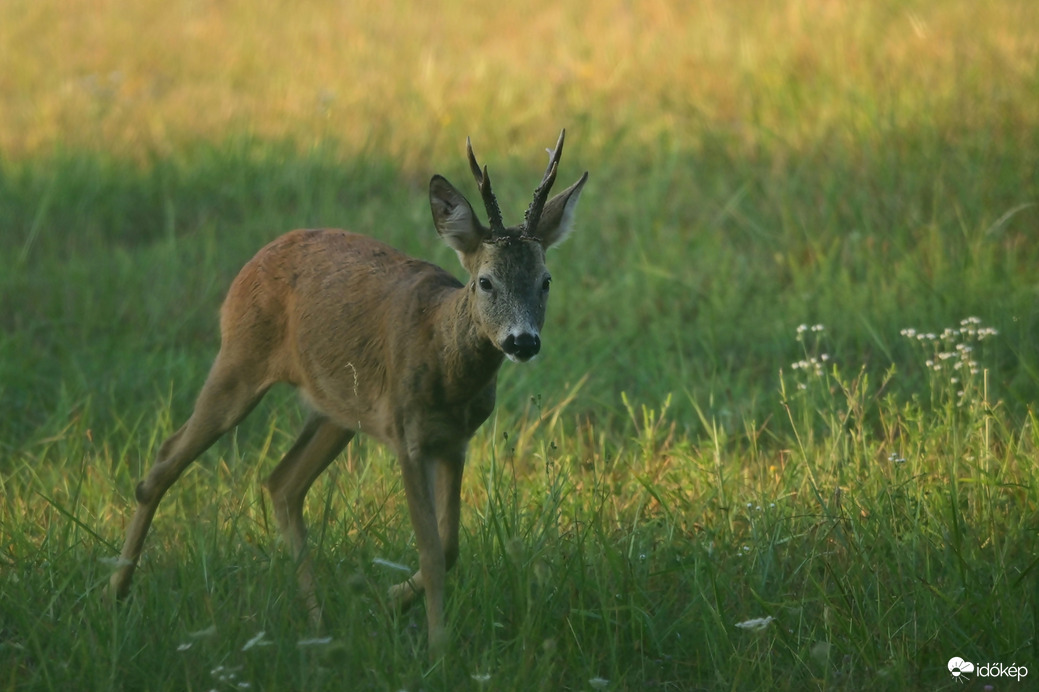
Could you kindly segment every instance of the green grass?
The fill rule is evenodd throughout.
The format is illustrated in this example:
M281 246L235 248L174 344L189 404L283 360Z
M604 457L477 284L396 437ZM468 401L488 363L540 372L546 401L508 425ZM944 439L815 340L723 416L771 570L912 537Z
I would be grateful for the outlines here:
M285 3L77 5L13 2L1 6L0 139L0 689L485 689L850 690L1025 689L1039 672L1037 426L1039 391L1039 167L1039 6L1029 2L891 2L860 4L658 3L586 11L558 2L519 11L472 6L292 9ZM472 190L462 151L466 134L491 168L508 222L524 209L560 125L569 128L560 181L591 171L573 238L548 257L554 280L543 354L533 364L503 367L497 412L472 442L465 485L461 560L449 577L447 611L452 645L442 661L427 662L423 606L396 613L384 593L417 560L394 459L375 443L358 439L313 488L307 508L330 641L313 642L260 482L294 440L303 418L290 391L276 389L246 421L191 468L160 507L129 602L111 609L102 596L133 505L132 490L165 438L185 419L218 345L216 310L234 274L263 243L294 226L342 226L373 235L455 271L458 262L431 229L425 185L435 171ZM1028 679L956 681L945 668L951 657L1029 667ZM736 625L771 616L760 630Z

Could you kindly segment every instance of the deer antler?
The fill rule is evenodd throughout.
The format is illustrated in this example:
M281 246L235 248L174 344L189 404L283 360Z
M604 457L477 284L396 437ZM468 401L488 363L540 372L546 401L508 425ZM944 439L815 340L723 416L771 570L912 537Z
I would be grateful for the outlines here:
M559 161L561 156L565 135L565 129L562 129L555 148L550 153L549 163L543 178L534 193L534 197L525 214L525 220L523 235L532 235L536 229L550 190L555 180Z
M500 208L492 190L488 170L486 166L481 169L474 155L470 140L467 136L467 153L471 169L483 199L488 216L492 237L497 237L505 234L505 229Z

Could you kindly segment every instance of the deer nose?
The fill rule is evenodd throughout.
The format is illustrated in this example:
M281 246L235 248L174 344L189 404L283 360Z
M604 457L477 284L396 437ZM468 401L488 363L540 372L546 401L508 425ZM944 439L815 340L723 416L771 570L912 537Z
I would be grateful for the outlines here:
M503 352L508 356L516 360L523 361L528 360L538 354L541 344L538 334L522 333L518 335L510 334L501 345Z

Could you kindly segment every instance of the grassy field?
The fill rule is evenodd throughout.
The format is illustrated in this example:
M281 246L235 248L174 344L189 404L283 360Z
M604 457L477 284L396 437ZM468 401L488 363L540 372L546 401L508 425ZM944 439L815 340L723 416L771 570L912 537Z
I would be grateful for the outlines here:
M1033 689L1039 676L1039 155L1039 5L1031 0L919 2L528 3L496 10L486 3L74 2L12 0L0 6L0 690L203 690L852 690ZM548 257L555 281L541 357L526 366L503 366L497 412L472 442L464 493L462 555L447 584L451 648L441 661L427 661L423 607L397 613L384 594L417 559L394 459L379 445L358 439L313 488L307 508L328 628L310 632L260 482L294 440L304 418L291 391L279 390L187 472L160 508L129 602L111 609L102 597L133 506L133 489L166 437L185 419L218 345L216 310L235 272L263 244L289 228L334 225L370 234L461 274L454 255L433 232L425 185L438 171L475 196L463 155L466 135L492 171L508 224L518 221L560 127L568 128L561 183L590 170L574 236ZM1025 677L981 675L989 663L1028 668ZM946 665L955 656L978 666L957 679Z

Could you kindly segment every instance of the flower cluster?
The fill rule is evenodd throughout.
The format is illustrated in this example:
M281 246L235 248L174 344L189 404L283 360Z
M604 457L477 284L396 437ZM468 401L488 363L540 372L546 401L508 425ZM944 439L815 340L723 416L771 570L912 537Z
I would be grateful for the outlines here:
M811 325L801 324L796 328L796 337L798 341L802 341L804 334L808 332L817 333L823 332L825 329L824 325L820 324Z
M826 330L823 324L810 325L802 324L796 328L796 340L804 345L804 358L791 364L791 370L800 371L820 379L825 373L825 364L831 359L828 353L815 354L819 349L820 335ZM806 333L815 335L814 345L810 348L805 342ZM807 388L807 384L802 382L797 386L803 390Z
M919 332L913 328L902 329L900 333L904 337L922 345L930 353L924 364L928 371L943 375L948 383L956 387L957 397L963 398L967 392L962 383L981 372L981 367L975 358L975 349L979 343L997 335L999 331L990 327L984 327L979 317L969 317L960 321L959 327L946 328L939 334L932 332Z
M212 676L220 683L231 686L236 689L246 690L251 688L251 683L246 681L238 680L238 673L242 670L242 666L230 667L219 665L210 671Z
M790 364L793 370L802 370L820 377L824 374L824 368L823 364L829 361L829 355L825 353L818 356L806 356L806 358Z

